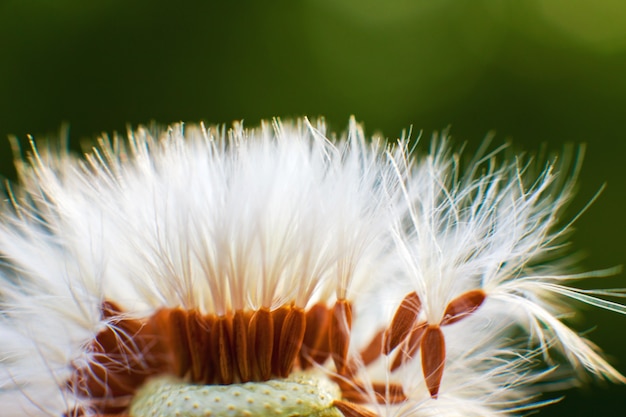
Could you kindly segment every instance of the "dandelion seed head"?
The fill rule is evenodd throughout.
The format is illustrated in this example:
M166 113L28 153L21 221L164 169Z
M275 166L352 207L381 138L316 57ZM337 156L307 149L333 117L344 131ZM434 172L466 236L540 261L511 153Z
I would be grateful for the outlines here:
M322 121L265 122L251 130L236 122L231 128L180 124L166 128L142 127L121 136L104 137L83 158L59 150L33 147L28 157L17 162L20 179L0 214L0 404L7 416L178 416L279 415L367 417L380 416L494 416L519 414L552 402L538 397L543 388L568 386L580 370L617 382L626 382L590 342L566 325L562 316L574 311L570 299L626 314L625 306L599 298L605 291L579 290L568 285L578 279L606 273L575 274L564 247L571 228L561 217L573 194L579 165L576 158L507 157L503 146L489 152L487 144L467 160L445 135L434 137L429 151L409 151L406 138L391 146L381 139L369 140L353 118L344 137L330 135Z

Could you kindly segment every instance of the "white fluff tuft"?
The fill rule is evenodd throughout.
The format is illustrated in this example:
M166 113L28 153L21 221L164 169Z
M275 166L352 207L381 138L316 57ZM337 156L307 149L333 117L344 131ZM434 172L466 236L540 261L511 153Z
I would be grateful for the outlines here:
M545 160L538 157L506 158L504 146L487 153L485 144L468 163L463 163L463 156L451 149L446 134L433 138L429 155L417 155L413 158L395 158L394 162L399 177L407 178L402 189L407 203L406 213L395 225L395 237L406 271L400 287L416 291L422 302L421 319L433 324L441 324L447 304L467 291L479 289L486 293L486 302L473 313L471 318L485 321L481 329L472 328L472 323L462 321L444 329L446 334L459 333L471 338L475 331L484 339L483 348L489 349L490 331L505 332L502 337L514 337L506 348L514 352L533 346L541 352L548 368L553 362L549 352L557 351L568 360L569 366L578 371L583 370L612 381L624 383L626 379L603 358L594 345L564 324L560 319L572 316L577 310L569 303L572 299L626 315L626 306L601 299L595 295L621 295L617 292L585 290L567 287L566 283L585 278L600 277L615 273L615 269L577 274L572 272L574 258L565 251L573 220L565 226L561 223L564 209L572 198L582 158L582 147L575 156L570 148L561 156ZM467 349L467 338L458 339L459 349ZM444 373L443 384L457 377ZM454 350L453 342L448 344L448 350ZM485 325L497 320L498 325ZM520 329L526 337L519 337Z
M57 415L73 406L72 400L62 389L74 365L88 360L82 349L107 323L99 315L103 300L112 300L134 316L145 317L161 307L180 307L218 315L240 309L272 308L293 303L303 308L312 303L347 297L352 286L362 287L379 269L390 239L385 238L389 216L388 194L394 190L382 143L367 143L360 128L352 121L347 139L332 142L325 137L323 122L314 127L305 119L293 124L276 122L248 131L237 125L231 130L178 125L162 131L139 128L128 139L103 140L84 161L68 155L33 153L30 162L20 165L22 188L15 193L15 207L6 209L0 227L0 251L4 264L2 290L1 345L0 394L18 401L17 409L30 415Z
M571 227L559 225L564 207L571 199L581 157L534 161L530 158L506 158L502 147L488 154L483 148L465 165L444 136L434 138L428 155L409 152L406 140L388 148L383 141L368 141L353 119L344 139L329 139L323 122L300 121L264 123L256 129L174 125L164 130L143 128L130 132L128 138L104 138L84 159L62 152L32 152L28 161L17 161L21 184L10 195L0 221L0 407L3 416L61 416L77 407L89 411L89 399L75 396L66 385L74 370L90 364L89 342L111 322L102 317L102 302L113 301L131 317L146 318L162 307L181 308L221 316L237 310L273 309L290 304L305 309L320 301L330 306L337 300L349 300L354 307L350 352L355 355L377 331L389 325L393 313L407 293L415 291L423 304L418 319L441 327L446 341L445 371L437 400L429 397L418 354L395 372L388 371L391 357L382 356L374 363L355 370L371 403L364 405L381 416L490 416L515 415L551 402L537 396L552 384L570 385L568 370L581 368L619 383L626 379L602 358L594 346L560 321L574 309L567 302L572 299L625 314L626 307L596 297L612 293L573 289L565 284L594 274L574 274L563 247ZM452 325L442 323L447 304L465 292L478 289L486 293L486 301L466 318ZM373 383L401 384L407 399L399 403L376 404ZM560 369L549 357L555 349L568 363ZM333 367L321 364L317 367L333 375Z

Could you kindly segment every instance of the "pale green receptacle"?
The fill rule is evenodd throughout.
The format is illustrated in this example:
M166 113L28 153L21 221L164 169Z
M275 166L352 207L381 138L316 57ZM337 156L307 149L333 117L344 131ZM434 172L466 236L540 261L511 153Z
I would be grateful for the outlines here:
M250 417L254 416L291 417L342 417L342 413L331 404L342 396L338 386L323 376L306 373L297 373L285 379L277 379L264 382L254 382L226 385L193 385L169 376L158 377L150 381L138 391L130 408L130 417Z

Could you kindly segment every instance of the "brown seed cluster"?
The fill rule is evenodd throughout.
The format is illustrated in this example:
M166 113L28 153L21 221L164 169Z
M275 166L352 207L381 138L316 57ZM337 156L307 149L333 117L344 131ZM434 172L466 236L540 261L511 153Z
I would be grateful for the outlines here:
M346 367L352 317L350 303L342 299L331 308L318 303L306 311L294 306L285 306L271 311L263 308L255 311L237 311L225 316L208 315L180 309L161 309L146 320L126 318L121 308L111 302L105 302L102 307L102 316L110 324L94 338L88 348L93 355L89 366L76 368L68 383L69 387L80 396L88 398L92 408L102 415L121 416L129 405L137 389L150 377L161 374L172 374L198 384L228 384L252 381L261 381L289 376L294 368L307 369L315 363L324 363L331 355L340 373ZM67 415L81 415L80 409Z
M383 354L388 355L397 350L390 370L395 371L420 351L426 384L432 396L437 396L445 362L445 340L440 325L451 324L470 314L480 306L486 296L481 290L468 291L450 303L439 326L417 321L422 304L416 293L408 294L397 309L390 326L378 332L358 358L348 358L353 310L348 300L338 300L332 307L317 303L307 310L291 305L272 310L264 308L254 311L236 311L223 317L175 308L163 308L145 320L129 318L120 307L109 301L102 304L102 315L109 325L97 335L88 347L92 359L88 366L76 366L72 376L67 383L70 390L88 399L91 407L102 417L123 417L135 393L149 377L162 374L171 374L198 384L228 384L288 377L295 368L305 370L316 364L324 364L330 357L334 362L337 375L334 379L341 389L343 398L333 404L347 417L374 417L373 413L358 404L372 401L371 391L379 403L386 404L402 402L407 399L400 384L376 383L366 386L355 377L356 363L368 365ZM71 410L66 416L81 416L84 410Z
M465 292L447 304L443 318L440 323L428 323L418 320L421 309L421 301L415 292L408 294L397 309L390 325L383 334L382 348L384 354L388 355L395 349L400 346L391 366L391 371L393 371L412 358L421 350L421 356L422 368L427 388L433 398L437 398L444 370L446 353L444 335L440 327L452 324L468 316L481 306L487 296L483 291L479 289Z

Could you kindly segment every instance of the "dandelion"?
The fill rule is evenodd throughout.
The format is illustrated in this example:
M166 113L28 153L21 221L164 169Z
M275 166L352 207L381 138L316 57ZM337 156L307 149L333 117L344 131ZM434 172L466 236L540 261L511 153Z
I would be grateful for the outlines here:
M409 151L405 140L389 146L381 139L368 140L353 119L345 139L327 134L324 122L298 121L266 123L255 129L174 125L166 130L139 128L125 139L105 137L83 158L33 145L29 159L17 161L21 184L9 191L0 223L0 406L6 416L125 417L321 416L332 417L415 416L492 416L520 413L552 402L538 397L546 387L570 385L581 369L616 382L626 382L593 345L564 324L572 299L626 314L626 307L597 297L613 292L575 289L566 285L574 280L608 273L575 274L563 251L570 228L557 223L572 194L576 172L568 172L566 162L548 161L543 167L529 159L506 159L501 148L491 153L481 151L465 167L445 137L434 139L429 155Z

